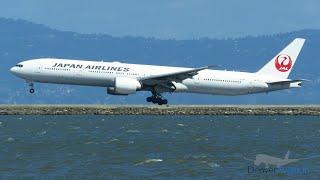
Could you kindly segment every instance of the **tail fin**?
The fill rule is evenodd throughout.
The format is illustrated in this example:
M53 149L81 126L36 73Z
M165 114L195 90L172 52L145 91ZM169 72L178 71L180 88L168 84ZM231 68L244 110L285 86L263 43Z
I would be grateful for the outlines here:
M260 74L267 75L280 78L286 79L289 75L301 50L305 41L305 39L300 38L296 38L285 48L270 61L260 69L257 73Z

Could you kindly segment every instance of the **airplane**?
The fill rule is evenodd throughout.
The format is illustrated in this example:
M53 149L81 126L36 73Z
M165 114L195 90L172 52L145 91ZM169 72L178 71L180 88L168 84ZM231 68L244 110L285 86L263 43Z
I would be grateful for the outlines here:
M34 94L34 82L77 85L106 87L108 94L115 95L126 95L133 94L139 91L150 91L152 95L146 98L146 101L161 105L168 103L167 99L162 98L163 93L172 93L181 92L231 96L258 93L266 93L272 91L294 88L300 88L304 79L287 79L306 40L301 38L296 38L286 47L259 70L255 73L220 70L215 70L208 66L197 68L191 68L147 65L122 63L118 62L91 61L48 58L33 59L21 62L14 66L10 70L14 75L25 80L30 86L29 92Z
M283 159L281 158L276 157L264 154L257 154L255 159L251 159L244 157L244 159L250 161L254 162L255 167L256 166L261 166L259 165L264 164L266 168L269 168L270 165L275 166L278 168L279 168L288 164L296 162L303 160L306 160L315 158L319 158L320 156L313 156L305 158L294 159L290 159L289 157L290 155L290 151L287 151L287 152Z
M264 165L268 168L271 165L278 167L278 168L286 165L290 163L296 162L303 159L289 159L290 151L288 151L283 159L264 154L260 154L256 155L256 159L254 160L253 161L255 166L259 166L261 164L266 164ZM246 160L250 160L251 159L245 158Z

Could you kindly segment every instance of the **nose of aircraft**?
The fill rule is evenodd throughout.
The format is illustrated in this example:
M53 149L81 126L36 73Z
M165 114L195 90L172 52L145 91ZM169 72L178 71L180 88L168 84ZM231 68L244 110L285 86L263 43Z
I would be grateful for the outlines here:
M10 70L11 73L13 74L17 74L17 68L16 67L12 67Z
M11 74L12 73L15 71L15 67L12 67L10 70Z

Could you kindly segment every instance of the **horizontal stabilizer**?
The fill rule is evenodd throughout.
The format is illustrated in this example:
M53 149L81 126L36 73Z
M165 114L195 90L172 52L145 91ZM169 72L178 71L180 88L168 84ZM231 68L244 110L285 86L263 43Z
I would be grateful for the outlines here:
M309 80L304 79L300 79L298 80L287 80L281 81L267 82L266 83L270 85L282 85L287 84L300 82L307 81Z

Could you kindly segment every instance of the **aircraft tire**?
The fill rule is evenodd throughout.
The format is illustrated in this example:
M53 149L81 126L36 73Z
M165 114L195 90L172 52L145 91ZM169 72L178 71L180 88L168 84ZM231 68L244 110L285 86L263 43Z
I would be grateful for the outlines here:
M151 97L147 97L146 100L148 102L152 102L153 100L153 98Z
M167 101L169 100L165 99L161 101L164 103L162 104L167 104L169 102Z
M154 98L153 98L151 102L154 104L158 103L158 100Z
M29 91L32 95L35 91L32 87Z

